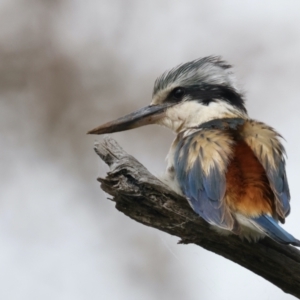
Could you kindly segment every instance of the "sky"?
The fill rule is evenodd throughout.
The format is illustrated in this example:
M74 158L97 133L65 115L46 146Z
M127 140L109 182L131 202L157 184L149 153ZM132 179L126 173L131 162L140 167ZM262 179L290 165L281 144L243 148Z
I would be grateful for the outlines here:
M129 299L206 299L261 299L286 300L295 299L260 277L224 258L193 245L177 245L178 239L133 221L116 210L106 194L101 191L96 178L105 175L109 168L92 152L95 137L85 136L88 130L150 103L154 80L164 71L184 62L209 55L220 55L234 66L238 82L245 92L250 117L271 125L283 135L288 156L287 171L292 198L292 210L283 227L299 239L300 187L298 182L300 166L299 120L300 6L299 1L184 1L156 0L144 2L136 0L82 0L47 1L43 0L1 0L0 5L0 138L1 142L0 237L1 299ZM165 157L174 135L164 128L151 126L112 135L127 152L134 156L158 177L166 167Z

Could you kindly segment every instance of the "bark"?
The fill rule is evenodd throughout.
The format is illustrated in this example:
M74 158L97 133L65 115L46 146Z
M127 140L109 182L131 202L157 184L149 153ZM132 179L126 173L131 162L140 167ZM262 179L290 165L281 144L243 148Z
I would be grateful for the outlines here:
M98 178L102 189L113 197L111 200L116 203L116 208L124 214L142 224L156 228L180 238L179 243L186 244L193 243L222 256L244 267L269 281L284 291L300 299L300 251L292 246L281 245L267 238L255 243L244 241L233 235L227 236L222 236L210 228L208 224L194 213L184 197L178 195L155 177L133 157L129 155L112 139L107 137L101 144L95 144L94 150L110 168L106 178Z

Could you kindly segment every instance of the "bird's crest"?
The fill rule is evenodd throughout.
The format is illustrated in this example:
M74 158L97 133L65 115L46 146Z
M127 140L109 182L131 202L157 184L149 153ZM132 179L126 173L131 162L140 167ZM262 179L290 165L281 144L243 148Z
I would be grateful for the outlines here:
M232 66L218 56L209 56L203 58L194 60L180 65L164 73L156 79L154 86L153 92L153 96L158 92L165 89L170 86L182 85L183 86L191 86L196 83L213 84L224 85L229 86L237 90L236 85L232 70Z

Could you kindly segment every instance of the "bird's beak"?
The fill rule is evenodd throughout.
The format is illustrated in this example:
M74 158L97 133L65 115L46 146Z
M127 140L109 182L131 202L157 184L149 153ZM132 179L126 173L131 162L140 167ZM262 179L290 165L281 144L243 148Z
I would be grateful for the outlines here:
M118 132L132 129L146 125L150 124L154 124L158 122L162 118L165 116L165 113L170 104L161 104L159 105L150 105L140 109L125 116L113 121L104 124L89 131L87 134L102 134Z

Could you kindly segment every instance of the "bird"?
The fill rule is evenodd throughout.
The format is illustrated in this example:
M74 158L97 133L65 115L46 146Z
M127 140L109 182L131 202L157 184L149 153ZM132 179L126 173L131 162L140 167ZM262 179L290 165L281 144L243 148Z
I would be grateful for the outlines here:
M155 80L151 104L116 120L104 124L88 132L88 134L104 134L128 130L151 124L157 124L171 129L176 135L167 156L167 167L163 180L172 189L186 198L194 212L222 234L233 234L249 241L255 242L267 236L278 243L300 247L300 241L285 230L280 225L290 213L290 194L285 167L286 155L281 136L276 130L264 123L250 118L247 112L244 93L237 85L232 66L219 56L208 56L181 64L165 72Z

